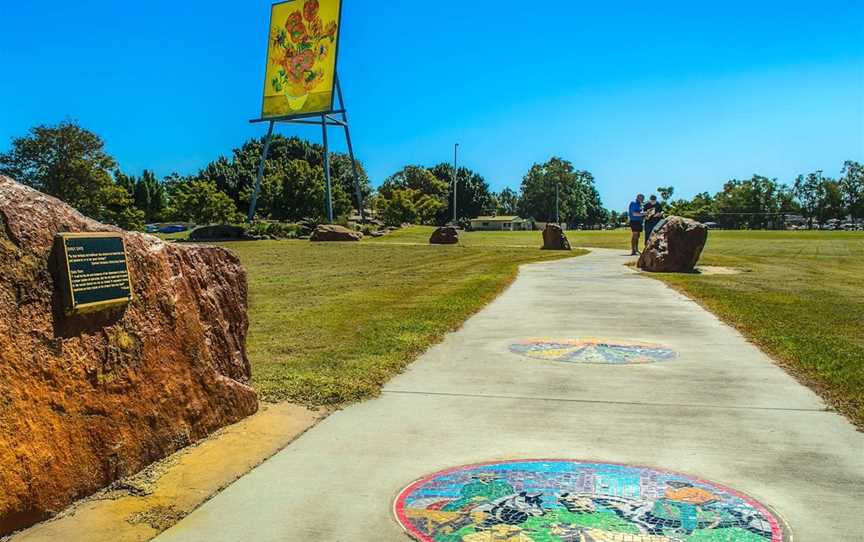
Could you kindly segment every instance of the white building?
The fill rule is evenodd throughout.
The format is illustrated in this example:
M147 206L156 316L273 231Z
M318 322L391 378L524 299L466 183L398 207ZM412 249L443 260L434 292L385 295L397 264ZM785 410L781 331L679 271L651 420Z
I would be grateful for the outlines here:
M475 231L520 231L533 229L533 221L528 219L524 219L517 216L487 216L485 217L478 217L471 220L471 229Z

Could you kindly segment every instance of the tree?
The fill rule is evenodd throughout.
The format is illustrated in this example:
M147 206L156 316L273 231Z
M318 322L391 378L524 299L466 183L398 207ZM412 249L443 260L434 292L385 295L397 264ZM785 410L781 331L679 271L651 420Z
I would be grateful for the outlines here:
M114 173L114 180L115 184L119 186L125 190L129 195L129 196L134 198L135 189L137 179L133 176L125 175L120 169L116 169Z
M832 219L842 220L846 214L846 207L840 183L833 179L823 179L822 183L823 185L822 192L824 196L820 202L817 209L817 220L821 225Z
M239 213L232 199L223 192L219 191L215 183L211 181L196 180L192 179L177 185L172 198L172 205L171 216L177 220L187 221L202 225L215 224L227 224L241 222L243 217Z
M812 230L814 218L817 218L820 206L825 198L825 186L822 180L822 172L818 171L807 175L808 176L800 175L795 179L793 190L795 196L800 203L803 212L808 221L808 228Z
M448 207L447 199L449 190L449 184L435 176L430 170L421 166L408 166L387 178L379 189L379 196L383 201L382 206L385 210L385 220L390 224L406 222L426 224L432 224L441 223L441 219Z
M113 184L101 190L100 216L100 220L107 223L112 224L127 230L135 230L139 231L144 229L145 221L145 213L134 205L132 197L128 193L121 185Z
M101 221L115 224L122 227L137 228L141 225L140 215L132 211L125 213L121 210L132 205L132 200L123 188L114 183L111 172L116 166L114 159L105 152L102 138L71 121L64 121L55 126L41 125L31 129L29 135L13 139L11 149L8 153L0 154L0 172L42 192L59 198L84 214Z
M359 211L359 206L356 195L356 188L351 160L349 155L341 153L331 153L331 178L334 185L339 187L345 194L349 195L352 206ZM368 176L362 163L355 160L361 195L364 202L371 197L372 190Z
M266 176L262 186L262 211L273 219L295 221L306 219L322 222L326 221L326 189L323 169L319 166L313 166L302 160L291 160L286 163L275 165L274 169ZM351 197L336 183L332 188L333 213L335 217L347 215L351 208Z
M411 189L430 196L440 198L442 202L445 202L450 190L448 182L439 178L428 169L422 166L406 166L406 167L387 178L379 189L379 193L386 198L391 198L393 191L401 189Z
M707 191L696 195L691 201L680 199L669 203L668 213L674 215L680 216L703 222L715 221L716 210L714 199Z
M209 180L214 182L219 190L228 194L238 207L245 210L249 205L264 145L264 138L255 138L247 141L241 147L234 149L231 158L221 157L207 165L195 177L200 180ZM288 163L295 160L304 161L314 168L320 168L323 172L323 146L294 137L289 138L274 134L268 154L268 158L265 163L264 179L282 175L288 170ZM335 195L337 186L357 208L353 171L350 158L346 154L330 153L331 177ZM358 176L364 201L372 192L367 174L361 162L356 161ZM259 206L259 215L270 216ZM272 181L281 184L282 178L276 178Z
M519 200L518 194L513 190L508 187L503 189L497 196L497 203L496 214L499 215L510 216L518 214Z
M133 194L135 206L144 212L147 222L156 222L162 220L167 203L167 194L164 186L156 178L153 172L149 170L144 170L141 177L136 180Z
M413 223L417 222L417 210L414 201L418 191L411 189L394 189L389 194L389 198L382 198L380 205L380 213L385 223L392 226L396 226L406 223Z
M661 187L663 186L657 188L657 192L659 193L661 198L664 203L671 200L674 193L674 187L670 185L671 186Z
M750 229L774 227L779 227L783 214L792 210L790 205L791 199L785 186L779 183L776 179L772 179L759 175L754 175L749 179L741 180L733 179L724 184L724 189L715 196L712 207L718 222L725 228L737 228L744 227Z
M609 211L603 207L600 195L594 184L593 176L587 172L578 172L584 175L587 174L587 177L583 177L584 186L583 189L586 196L585 204L586 206L586 215L584 220L585 224L592 226L607 223L609 216Z
M534 164L522 181L519 211L523 217L530 217L540 221L554 221L556 217L556 186L558 195L558 207L560 218L568 223L589 224L597 224L605 220L605 215L600 197L594 185L594 178L590 172L576 170L570 162L556 157L543 164Z
M488 183L481 175L465 167L459 167L457 171L457 194L456 201L458 218L471 218L494 213L495 207ZM445 223L453 218L453 192L452 188L453 166L447 163L442 163L430 168L431 173L448 186L447 205L439 216L439 223Z
M845 205L849 214L852 218L853 223L857 223L857 218L861 217L864 213L864 166L858 162L852 161L845 161L843 169L843 176L840 181L840 188Z

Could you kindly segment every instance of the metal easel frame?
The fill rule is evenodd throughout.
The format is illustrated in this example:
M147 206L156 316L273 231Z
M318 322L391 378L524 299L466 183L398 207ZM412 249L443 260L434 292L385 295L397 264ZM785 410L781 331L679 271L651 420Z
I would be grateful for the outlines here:
M323 152L323 159L325 179L325 194L327 218L329 223L334 223L332 199L332 188L329 153L328 126L342 126L344 130L354 179L355 194L362 223L366 221L363 198L358 173L344 100L338 74L336 74L334 84L336 97L338 98L338 107L326 112L270 118L251 119L250 123L269 123L268 129L248 214L248 222L253 222L262 183L265 165L271 142L274 128L276 123L304 125L318 125L322 126Z

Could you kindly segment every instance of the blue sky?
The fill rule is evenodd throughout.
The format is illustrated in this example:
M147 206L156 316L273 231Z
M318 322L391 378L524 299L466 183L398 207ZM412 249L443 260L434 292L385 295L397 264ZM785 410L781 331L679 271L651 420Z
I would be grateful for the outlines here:
M461 143L461 162L483 174L494 188L515 187L532 164L557 154L594 173L606 207L622 209L635 192L672 184L681 196L720 189L725 180L759 173L790 182L796 174L820 169L837 176L845 159L864 161L864 3L859 1L663 2L484 1L384 2L345 0L340 70L357 150L375 184L407 163L431 164L452 159L452 143ZM46 0L39 2L0 2L4 33L0 56L0 151L32 125L72 118L101 135L123 170L190 173L266 129L246 123L259 113L270 2L202 0L129 2L83 0L76 2ZM320 140L318 129L285 127L280 132Z

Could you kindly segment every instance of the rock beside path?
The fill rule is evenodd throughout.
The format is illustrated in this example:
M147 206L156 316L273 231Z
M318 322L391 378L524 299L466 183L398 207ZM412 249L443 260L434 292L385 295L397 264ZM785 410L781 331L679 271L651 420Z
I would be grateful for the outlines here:
M87 218L60 201L0 176L0 536L58 513L77 498L83 497L257 411L257 395L249 385L250 367L244 346L248 327L246 274L236 256L222 248L169 244L149 235L125 232ZM58 232L118 232L124 236L135 299L125 308L73 317L64 314L52 249Z
M338 225L319 225L314 230L310 238L311 242L354 242L359 241L363 238L363 234Z
M564 232L560 226L556 224L547 224L542 233L544 244L542 248L544 250L571 250L571 246Z
M639 259L638 266L642 270L652 272L693 272L707 241L708 229L705 225L693 220L676 216L672 216L662 221L655 227L646 247Z
M456 228L449 226L437 228L430 237L429 242L431 244L441 244L443 245L458 244L459 240L459 234Z

